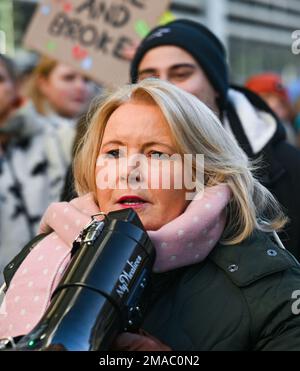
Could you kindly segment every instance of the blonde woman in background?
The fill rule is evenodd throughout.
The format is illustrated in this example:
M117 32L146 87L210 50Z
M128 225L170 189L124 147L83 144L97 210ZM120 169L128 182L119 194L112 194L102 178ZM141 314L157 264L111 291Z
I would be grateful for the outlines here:
M33 72L32 79L29 85L28 95L32 102L32 108L40 115L47 117L48 121L55 125L59 125L64 123L69 124L74 126L79 116L86 110L91 98L92 88L90 81L88 79L73 68L67 65L43 56Z

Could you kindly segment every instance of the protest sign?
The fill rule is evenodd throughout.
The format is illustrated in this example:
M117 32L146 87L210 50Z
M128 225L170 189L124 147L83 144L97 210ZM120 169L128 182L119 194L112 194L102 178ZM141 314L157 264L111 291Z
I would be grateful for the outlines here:
M25 39L25 46L43 54L69 64L79 70L99 83L107 85L119 85L128 82L129 63L125 61L122 52L123 48L130 45L135 40L146 35L148 31L157 24L161 16L169 8L170 0L65 0L45 0L39 5L28 29Z

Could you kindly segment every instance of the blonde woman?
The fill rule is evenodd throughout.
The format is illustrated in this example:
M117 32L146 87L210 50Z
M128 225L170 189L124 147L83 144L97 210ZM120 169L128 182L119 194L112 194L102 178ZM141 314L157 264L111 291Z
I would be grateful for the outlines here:
M65 121L75 124L79 116L86 110L91 98L92 90L91 84L87 78L69 66L46 57L42 57L34 70L30 84L28 94L31 100L34 110L40 115L47 117L52 122L57 123Z
M92 117L89 127L76 154L74 170L77 191L80 196L69 203L52 204L43 217L40 233L50 233L38 242L28 255L13 261L20 268L13 274L6 270L8 288L5 300L5 314L0 323L0 337L19 336L28 333L40 319L61 276L69 261L72 242L97 211L107 212L130 207L137 212L156 249L157 256L153 270L153 283L149 309L139 334L120 334L114 345L115 349L144 350L300 350L300 320L297 307L297 290L300 286L300 267L293 257L269 237L270 232L283 226L286 220L273 197L252 175L247 158L230 135L225 132L216 116L198 99L166 82L151 79L118 90L103 101ZM192 161L193 182L177 187L188 170L183 160L186 154L204 154L204 163ZM163 187L161 180L169 163L169 187ZM153 181L158 181L159 187L151 187ZM201 192L201 180L205 188ZM191 192L196 193L191 201Z

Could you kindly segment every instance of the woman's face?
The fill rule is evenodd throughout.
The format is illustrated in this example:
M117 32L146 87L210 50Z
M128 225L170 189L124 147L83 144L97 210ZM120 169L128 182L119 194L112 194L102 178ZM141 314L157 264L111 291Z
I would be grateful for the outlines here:
M167 123L158 106L145 102L128 102L116 109L108 120L101 145L96 168L97 200L101 210L106 213L112 211L131 207L137 212L146 230L156 230L178 216L185 210L187 203L185 195L187 189L174 187L175 182L182 181L182 173L175 164L180 165L181 159L171 160L166 155L170 156L177 153L174 141ZM170 188L163 182L162 174L166 175L170 168ZM104 179L106 184L104 187Z
M14 83L11 79L5 67L1 61L0 62L0 122L6 119L13 107L16 97L16 87Z
M63 64L58 64L51 72L48 78L40 78L39 85L42 93L46 98L55 112L62 116L72 118L76 117L82 113L86 109L92 90L90 82L73 68Z

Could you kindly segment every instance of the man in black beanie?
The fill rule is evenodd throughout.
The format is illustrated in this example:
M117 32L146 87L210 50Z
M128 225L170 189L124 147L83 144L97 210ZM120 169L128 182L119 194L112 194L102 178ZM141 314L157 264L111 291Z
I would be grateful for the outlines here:
M213 109L223 110L226 106L228 86L228 69L226 63L226 55L224 47L214 34L210 32L207 28L198 23L187 20L180 20L171 23L164 27L159 27L153 30L147 38L141 43L131 64L131 77L132 83L147 77L154 76L156 71L142 68L141 63L148 51L155 49L159 56L158 61L155 55L152 60L156 60L159 64L162 62L162 55L167 49L158 47L168 46L168 58L180 59L179 54L183 59L187 59L188 55L183 56L183 54L189 54L189 63L185 63L177 65L171 63L172 59L168 61L167 65L172 64L172 70L169 76L165 76L167 80L176 79L175 84L178 85L178 79L185 84L182 88L192 93L201 99L206 98ZM187 74L189 70L188 78L182 78L183 74ZM193 78L197 75L198 84ZM187 80L191 80L192 84L188 85ZM160 65L160 71L164 67Z
M160 26L154 29L150 33L141 43L131 63L131 81L135 82L150 77L165 79L196 96L210 107L220 118L225 128L232 133L240 145L251 159L259 158L263 160L261 170L257 174L260 180L275 196L284 207L290 220L289 224L280 236L286 247L299 259L300 251L300 152L286 142L284 128L270 108L257 96L246 89L229 86L225 49L217 37L203 25L189 20L176 20L164 26Z

